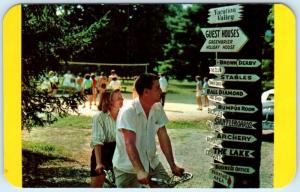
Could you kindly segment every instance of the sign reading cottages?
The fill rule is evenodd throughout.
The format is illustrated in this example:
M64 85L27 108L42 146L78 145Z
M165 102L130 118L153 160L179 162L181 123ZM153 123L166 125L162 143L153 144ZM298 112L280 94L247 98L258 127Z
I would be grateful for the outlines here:
M234 5L232 6L227 6L216 8L209 9L209 12L208 23L213 24L223 23L239 21L243 18L242 17L243 6L238 5Z
M206 40L200 51L201 52L239 52L239 51L245 44L248 40L248 38L244 33L239 27L217 27L215 28L203 28L201 29L204 36L205 36Z

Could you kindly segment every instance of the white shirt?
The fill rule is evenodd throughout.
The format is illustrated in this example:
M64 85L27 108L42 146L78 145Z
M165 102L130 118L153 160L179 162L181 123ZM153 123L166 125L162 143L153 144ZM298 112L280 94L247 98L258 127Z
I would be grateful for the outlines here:
M116 139L116 122L112 119L110 114L109 112L105 113L101 111L100 111L93 116L92 136L91 147L93 148L98 144L102 145L106 142L114 142Z
M168 83L165 77L163 76L159 78L159 81L160 87L162 91L163 92L167 92Z
M109 86L108 87L114 90L116 89L120 89L121 87L121 82L118 80L112 80L109 84Z
M136 133L136 147L141 161L145 171L149 172L149 165L154 169L159 164L159 160L156 151L156 142L155 138L157 134L158 129L164 126L168 121L168 119L162 107L161 103L155 103L150 110L148 120L141 105L139 98L133 100L131 104L124 106L120 111L117 120L116 147L113 158L113 165L118 169L128 173L135 173L135 170L130 160L126 151L124 139L121 129L124 129L132 131Z

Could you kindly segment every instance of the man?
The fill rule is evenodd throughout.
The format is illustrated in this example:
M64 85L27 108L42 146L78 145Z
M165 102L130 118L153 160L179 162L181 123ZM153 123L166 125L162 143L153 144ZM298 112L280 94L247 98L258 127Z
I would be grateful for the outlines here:
M168 179L169 176L160 162L156 153L156 146L155 137L157 136L162 150L169 164L173 174L181 176L185 170L175 164L170 139L167 133L165 126L168 120L160 102L161 91L157 75L151 74L142 74L137 79L135 83L135 88L138 94L138 98L134 99L132 103L121 109L117 119L117 129L116 142L117 144L113 159L114 170L116 178L117 187L141 187L143 183L145 185L150 184L150 176L163 179Z
M162 90L161 99L162 106L164 106L166 96L167 92L168 82L166 78L164 73L161 73L160 75L159 82L161 90Z

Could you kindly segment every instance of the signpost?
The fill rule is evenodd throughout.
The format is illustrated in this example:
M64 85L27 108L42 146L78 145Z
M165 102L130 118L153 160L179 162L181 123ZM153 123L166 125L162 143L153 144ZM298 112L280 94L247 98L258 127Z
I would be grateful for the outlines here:
M211 152L216 155L229 156L239 157L244 158L254 158L253 154L251 153L254 153L254 150L242 149L232 148L214 147L210 149Z
M208 88L207 90L207 94L209 95L222 96L229 97L242 98L246 96L248 94L242 90L234 89L220 89L212 88Z
M219 154L215 154L212 149L213 148L208 148L206 149L205 150L205 154L211 157L215 160L219 162L223 163L223 159L222 161L223 155Z
M216 96L210 95L209 94L208 99L214 102L225 104L224 99L224 97L220 96Z
M210 137L211 142L213 140L230 141L237 142L248 143L252 143L258 140L257 139L257 138L251 135L240 134L228 133L221 133L215 132L213 137Z
M219 105L221 104L216 104L216 110L220 110L226 112L230 112L247 113L254 113L258 111L257 107L253 105L247 105L231 104L227 104Z
M256 128L252 126L257 123L254 121L241 120L233 119L226 119L218 118L219 117L215 118L213 122L214 122L214 125L219 125L223 126L239 128L248 129L254 129Z
M211 87L224 88L223 84L224 82L220 80L210 79L208 81L208 85Z
M220 170L221 171L237 173L246 174L252 174L256 171L251 167L246 166L230 165L216 163L212 163L212 164L216 170Z
M261 62L259 60L255 59L217 59L216 61L216 65L222 66L225 67L236 67L251 68L255 68L261 65Z
M239 51L245 44L248 40L247 36L244 33L239 27L218 27L214 28L203 28L201 29L206 39L206 40L200 51L203 52L239 52Z
M223 74L219 76L218 77L216 80L227 81L233 81L238 82L236 81L245 82L255 82L259 80L260 79L257 75L253 74Z
M224 74L225 72L225 68L224 67L216 66L214 67L209 67L209 71L210 69L209 73L212 74Z
M225 23L239 21L243 18L242 17L243 6L238 5L234 5L232 6L227 6L216 8L209 9L209 12L208 23L212 24Z
M219 183L229 188L232 188L234 184L234 177L223 172L213 168L212 167L209 171L209 177L214 180L214 181Z

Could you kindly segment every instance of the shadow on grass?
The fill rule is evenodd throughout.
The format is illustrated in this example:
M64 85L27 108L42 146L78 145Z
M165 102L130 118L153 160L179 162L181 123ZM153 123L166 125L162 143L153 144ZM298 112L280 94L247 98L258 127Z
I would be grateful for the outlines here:
M23 183L23 187L29 187L33 188L36 187L40 188L47 187L89 187L89 184L87 183L85 178L89 178L90 174L90 170L79 165L77 161L68 158L62 157L56 157L44 155L45 154L36 153L26 150L22 150L22 169ZM45 163L49 163L51 161L56 161L56 163L50 163L49 166L40 166Z

